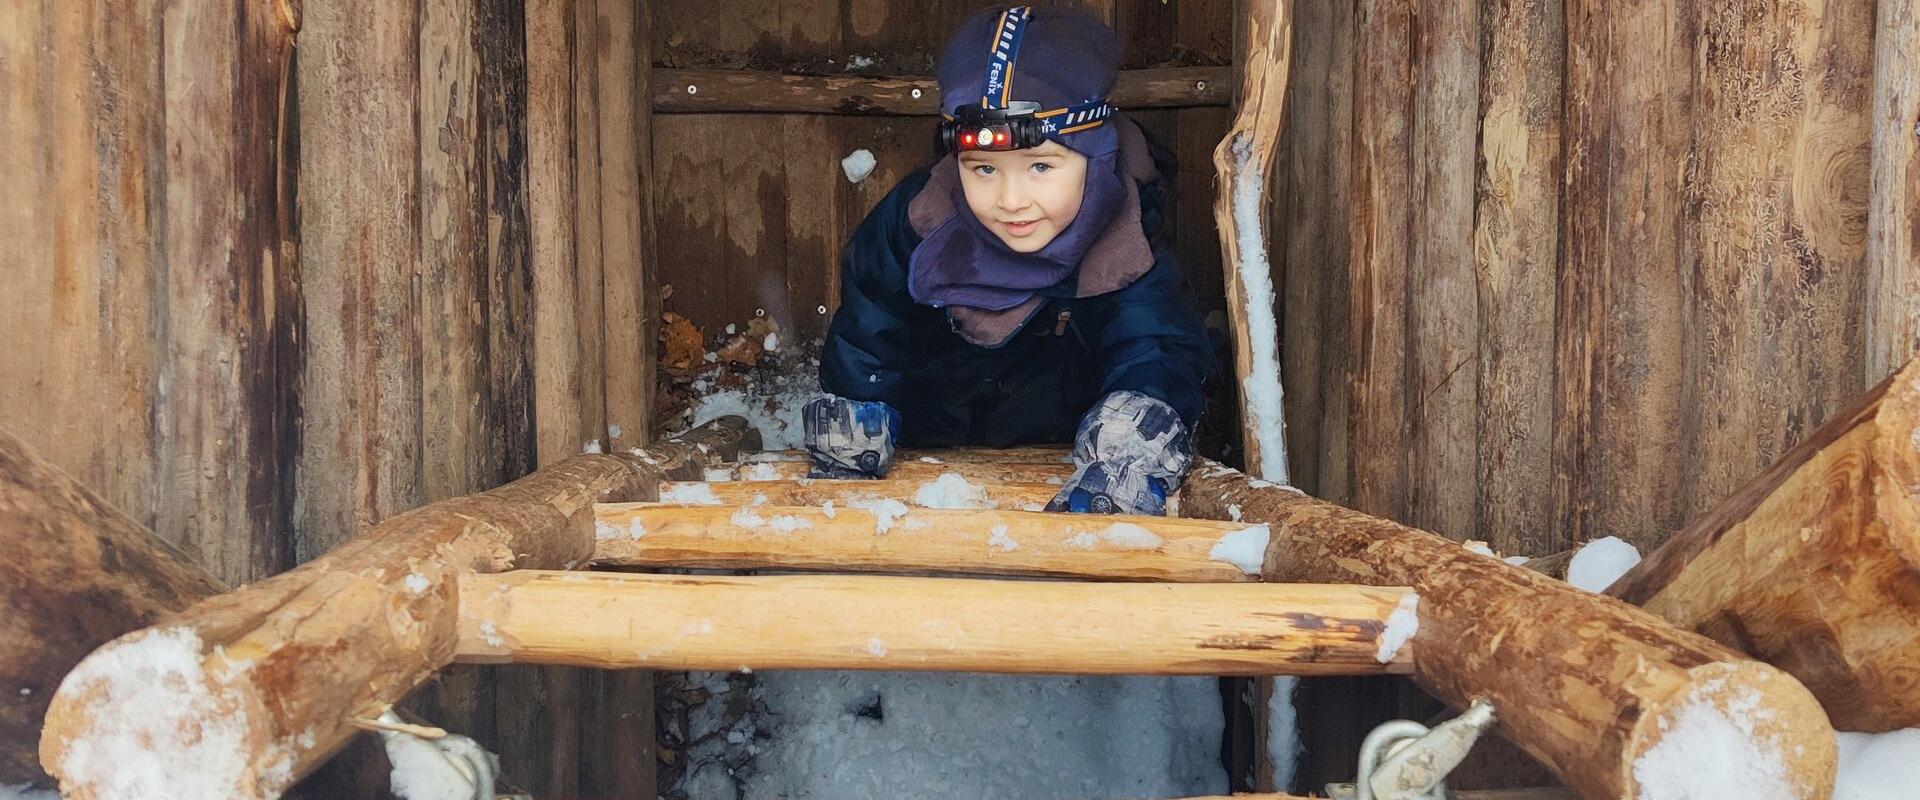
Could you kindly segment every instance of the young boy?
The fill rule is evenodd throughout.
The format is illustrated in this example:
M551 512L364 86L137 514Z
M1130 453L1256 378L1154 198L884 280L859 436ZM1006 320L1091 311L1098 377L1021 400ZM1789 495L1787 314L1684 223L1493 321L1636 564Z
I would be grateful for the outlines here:
M895 446L1006 446L1073 441L1076 470L1048 509L1080 512L1158 514L1191 460L1190 433L1202 407L1202 383L1213 357L1194 303L1169 252L1159 202L1171 166L1156 156L1135 124L1105 102L1116 77L1118 48L1110 28L1077 9L1016 7L979 14L960 26L939 62L943 158L903 179L858 227L842 259L842 300L822 350L820 396L805 409L806 442L819 477L880 477L887 472Z

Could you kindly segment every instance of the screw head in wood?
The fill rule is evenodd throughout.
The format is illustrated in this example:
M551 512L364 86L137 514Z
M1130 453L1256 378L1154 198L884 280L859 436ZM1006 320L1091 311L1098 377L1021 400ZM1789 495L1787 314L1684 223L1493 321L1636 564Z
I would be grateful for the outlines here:
M697 85L689 84L686 88L686 92L690 95L697 94Z

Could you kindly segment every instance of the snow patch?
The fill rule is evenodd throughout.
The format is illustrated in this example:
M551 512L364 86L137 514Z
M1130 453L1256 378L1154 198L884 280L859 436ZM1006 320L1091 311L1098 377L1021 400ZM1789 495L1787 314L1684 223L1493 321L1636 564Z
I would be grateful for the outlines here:
M1259 575L1264 564L1265 556L1271 536L1270 527L1264 523L1225 534L1216 543L1209 553L1209 559L1233 565L1248 575Z
M1909 728L1877 734L1841 732L1837 734L1838 758L1838 771L1833 800L1905 800L1911 797L1915 786L1920 786L1920 728Z
M504 639L500 635L494 621L489 619L481 622L478 627L478 631L483 642L492 647L504 647Z
M1673 718L1660 720L1662 732L1658 742L1633 762L1632 773L1641 800L1745 800L1799 797L1785 773L1784 758L1778 742L1760 740L1755 721L1774 712L1761 708L1761 698L1750 690L1727 698L1724 706L1707 698L1722 691L1723 683L1714 680L1696 687Z
M678 631L681 636L710 635L714 633L714 626L710 619L702 619L694 622L683 623Z
M734 472L732 468L720 467L722 468L705 468L703 475L703 480L708 483L719 482L730 482L734 480Z
M1299 684L1298 676L1278 676L1273 678L1272 693L1268 700L1268 721L1267 756L1272 767L1274 786L1284 788L1292 784L1304 746L1299 737L1297 711L1292 698Z
M908 507L901 501L888 498L864 498L847 501L850 507L867 511L875 517L875 533L883 535L888 533L894 525L895 521L909 513Z
M1008 552L1014 551L1018 546L1017 542L1009 536L1009 526L1005 524L998 524L991 529L988 544L990 549L996 548Z
M840 163L845 177L850 183L859 184L871 175L877 164L877 159L868 149L856 149L843 158Z
M753 511L751 507L742 507L728 518L733 525L746 528L757 528L766 523L765 519Z
M982 509L994 507L989 501L985 487L970 482L957 472L947 472L935 479L921 484L914 497L915 505L926 508L941 509Z
M1468 540L1462 544L1466 550L1470 552L1489 557L1497 557L1497 555L1487 542L1478 540Z
M1230 199L1236 230L1235 243L1250 352L1251 367L1242 387L1260 448L1259 475L1266 480L1289 483L1284 436L1283 397L1279 366L1279 335L1274 308L1274 291L1262 225L1264 210L1262 191L1264 166L1253 151L1252 137L1242 134L1231 145L1234 171Z
M70 696L87 695L115 712L89 718L58 757L68 793L97 797L164 797L179 800L220 800L259 793L277 795L290 783L291 773L262 775L266 787L248 792L254 770L245 755L250 735L266 735L248 728L243 697L222 679L251 668L249 662L208 671L202 641L191 628L170 627L132 634L94 652L65 677L60 688Z
M813 527L811 521L803 517L791 515L776 515L769 522L769 526L779 533L790 534L797 530Z
M761 462L750 464L741 468L739 473L743 481L775 481L781 478L778 468L771 463Z
M1640 561L1640 554L1634 546L1616 537L1609 536L1587 542L1572 558L1567 568L1567 582L1589 592L1602 592Z
M1237 504L1229 504L1227 511L1229 519L1234 522L1239 522L1243 521L1243 510L1241 506Z
M823 502L820 507L823 515L831 520L836 517L838 513L833 501L829 500Z
M777 332L769 332L763 340L763 350L767 352L777 352L779 348L779 341Z
M595 439L590 441L583 443L581 452L596 454L602 453L602 446L599 439Z
M1402 597L1390 614L1386 626L1379 639L1375 659L1380 663L1391 663L1403 645L1417 634L1418 627L1417 609L1419 597L1416 593L1409 593Z
M877 657L884 657L887 653L884 641L876 636L869 639L864 649L870 655Z
M602 521L596 521L595 531L597 540L602 541L623 539L638 540L646 535L647 531L641 519L635 515L625 527Z
M703 482L697 483L676 483L660 494L660 502L693 505L722 505L709 483Z
M1100 539L1117 548L1127 550L1152 550L1161 547L1164 543L1161 537L1146 528L1134 523L1121 522L1110 525L1099 533Z
M406 590L410 595L417 596L424 594L431 586L430 581L423 575L416 571L408 574L403 580L403 584Z

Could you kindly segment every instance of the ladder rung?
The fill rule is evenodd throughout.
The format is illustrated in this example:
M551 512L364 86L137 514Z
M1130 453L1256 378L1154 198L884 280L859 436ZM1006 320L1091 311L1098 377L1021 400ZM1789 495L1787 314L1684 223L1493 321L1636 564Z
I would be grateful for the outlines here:
M661 484L660 495L662 502L690 505L750 505L761 504L817 506L830 501L844 507L850 501L867 503L891 498L913 506L939 508L987 508L1038 511L1061 489L1060 485L1038 482L982 483L963 482L955 472L950 477L928 481L892 479L880 480L826 480L679 482ZM961 495L967 496L967 502L953 502Z
M555 664L615 669L876 669L1048 674L1353 675L1410 672L1412 646L1399 646L1385 664L1378 657L1389 618L1411 591L1404 588L1300 584L1181 584L1006 581L874 576L696 576L542 571L463 576L460 589L459 659L470 662Z
M890 500L864 507L762 506L680 506L643 503L597 505L595 562L604 565L746 569L774 568L849 571L925 571L973 574L1076 576L1190 582L1243 582L1257 577L1269 537L1268 528L1221 521L991 510L918 509Z
M977 462L931 463L916 461L899 461L893 465L887 477L896 480L924 481L937 478L944 474L956 473L973 482L1014 482L1059 483L1072 474L1073 466L1068 463L1017 463ZM739 480L760 481L793 480L807 478L811 463L803 460L781 460L743 463L708 469L709 480Z

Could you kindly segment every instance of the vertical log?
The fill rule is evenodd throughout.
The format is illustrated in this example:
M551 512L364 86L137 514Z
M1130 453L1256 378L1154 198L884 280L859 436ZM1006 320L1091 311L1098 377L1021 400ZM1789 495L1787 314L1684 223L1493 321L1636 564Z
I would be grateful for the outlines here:
M312 56L299 58L301 254L308 326L303 439L298 468L301 499L296 554L303 562L329 550L378 520L421 504L420 441L422 427L417 289L419 203L416 151L419 16L417 6L365 0L306 3L301 51Z
M1478 367L1479 383L1477 498L1480 536L1501 553L1545 554L1572 545L1547 525L1552 493L1553 366L1554 294L1559 241L1562 88L1565 26L1560 2L1487 3L1482 15L1488 38L1480 105L1480 174L1473 246L1479 293Z
M1865 386L1894 371L1920 347L1920 32L1913 23L1920 15L1920 3L1915 0L1878 0L1870 118L1871 155L1867 223L1865 338L1866 344Z
M1351 478L1346 502L1358 510L1394 519L1405 518L1410 490L1406 462L1411 424L1407 411L1409 265L1412 261L1408 238L1415 222L1404 192L1415 183L1412 156L1414 100L1411 5L1401 0L1361 0L1356 22L1353 152L1347 334L1350 343L1348 417Z
M158 16L111 3L43 1L0 3L0 134L9 145L0 149L0 175L8 176L7 201L0 205L0 273L7 277L0 304L0 418L12 423L42 455L151 526L158 493L151 410L158 387L152 296L163 256L156 206L163 202L163 114L160 83L161 35Z
M1724 499L1837 410L1862 382L1863 366L1859 302L1864 264L1869 151L1867 117L1874 31L1871 4L1852 2L1761 2L1757 0L1700 0L1695 142L1687 190L1691 259L1684 360L1692 415L1680 485L1683 515Z
M576 265L573 89L574 0L528 0L526 7L526 45L528 206L531 220L531 268L534 284L534 377L538 462L547 465L582 449L584 366L580 360L581 316Z
M1683 300L1690 290L1679 265L1690 263L1683 229L1681 189L1691 130L1694 0L1572 0L1567 3L1567 54L1564 123L1566 170L1559 286L1556 298L1555 513L1552 527L1577 541L1612 534L1649 547L1660 532L1679 527L1687 508L1679 495L1680 430L1682 384Z
M1409 524L1456 538L1468 538L1478 532L1474 492L1467 486L1477 467L1478 301L1473 245L1480 50L1479 20L1476 0L1419 0L1413 41L1414 65L1411 195L1400 201L1416 209L1408 245L1411 256L1407 310L1410 444Z
M621 0L597 0L602 27L595 52L598 77L599 160L605 332L605 395L609 453L646 443L652 404L654 357L653 316L644 312L653 288L652 239L649 198L650 137L649 74L650 27L645 23L650 5Z
M292 423L298 407L293 378L299 362L291 326L299 314L296 263L281 238L290 209L279 205L282 165L283 108L293 43L292 23L275 4L252 4L239 9L182 3L163 8L164 146L164 285L157 286L156 338L167 345L156 353L161 386L153 407L157 475L155 528L171 532L207 569L234 583L257 579L289 567L293 496L279 459L296 447Z

